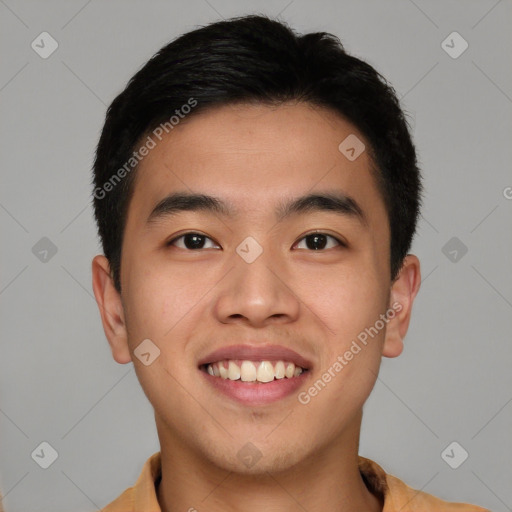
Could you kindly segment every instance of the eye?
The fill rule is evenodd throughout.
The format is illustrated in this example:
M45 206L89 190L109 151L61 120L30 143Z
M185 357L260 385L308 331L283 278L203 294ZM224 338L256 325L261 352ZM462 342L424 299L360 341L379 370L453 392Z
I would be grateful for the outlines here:
M185 233L167 242L166 246L176 246L184 249L195 250L207 248L212 248L210 247L205 247L205 241L208 240L213 242L212 239L200 233L192 232L188 232L190 233ZM176 243L181 240L183 242ZM215 247L219 247L218 245Z
M209 248L219 248L219 246L213 242L213 240L205 235L195 232L187 232L167 242L166 246L175 246L187 250L197 250ZM336 245L346 247L346 244L334 236L319 232L315 232L307 235L302 238L297 245L297 248L302 249L307 249L315 251L329 249L335 247ZM300 247L301 242L306 247ZM210 241L210 245L208 247L208 241Z
M331 246L327 247L329 244L329 239L333 240L338 246L346 247L346 244L337 238L331 235L325 233L315 232L316 233L311 233L303 237L299 243L302 243L302 240L306 241L305 243L306 247L297 247L303 249L304 248L317 251L320 250L332 248L332 242Z

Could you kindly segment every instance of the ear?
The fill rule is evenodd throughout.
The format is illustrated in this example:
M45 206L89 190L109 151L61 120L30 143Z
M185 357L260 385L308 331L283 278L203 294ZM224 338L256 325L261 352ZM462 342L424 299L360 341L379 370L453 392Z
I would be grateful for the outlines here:
M390 358L399 356L403 349L403 340L407 332L412 312L412 305L420 287L421 281L420 264L419 259L414 255L410 254L405 257L402 267L398 276L392 284L390 292L390 309L395 310L395 316L389 320L387 325L383 348L382 355Z
M99 309L105 334L111 347L113 357L115 361L121 364L125 364L132 361L127 340L127 332L125 323L124 312L120 294L116 289L111 275L109 261L104 255L98 255L93 258L92 265L92 284L94 293Z

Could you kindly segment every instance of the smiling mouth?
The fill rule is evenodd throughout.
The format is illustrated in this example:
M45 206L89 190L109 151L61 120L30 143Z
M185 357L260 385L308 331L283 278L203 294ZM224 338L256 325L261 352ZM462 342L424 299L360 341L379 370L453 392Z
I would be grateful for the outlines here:
M260 361L246 360L224 360L200 365L200 369L210 375L221 379L235 381L251 383L260 383L265 384L275 380L288 379L293 379L308 371L307 369L298 366L291 362L282 360L274 361L264 360Z

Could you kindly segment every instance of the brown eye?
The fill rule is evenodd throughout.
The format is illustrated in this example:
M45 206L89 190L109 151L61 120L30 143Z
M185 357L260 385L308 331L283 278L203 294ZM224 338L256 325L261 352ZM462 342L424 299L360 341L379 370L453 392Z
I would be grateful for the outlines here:
M306 247L298 247L298 248L318 251L319 250L329 249L338 246L336 245L345 247L345 244L335 237L324 233L312 233L302 238L300 242L305 241ZM330 240L334 241L334 247L330 241Z
M210 238L205 235L199 233L191 232L180 235L167 243L168 246L176 246L183 249L192 250L197 250L207 248L212 248L204 246L207 240L213 242ZM214 244L215 247L219 247L217 246Z

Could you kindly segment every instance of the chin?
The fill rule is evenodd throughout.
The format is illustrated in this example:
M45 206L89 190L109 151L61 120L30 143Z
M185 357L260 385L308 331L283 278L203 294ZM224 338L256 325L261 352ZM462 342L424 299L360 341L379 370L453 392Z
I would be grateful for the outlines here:
M304 448L304 446L299 443L287 446L283 446L282 441L274 444L267 441L266 445L260 444L256 441L236 442L231 441L222 451L222 453L217 450L211 452L211 444L207 447L200 449L213 465L224 470L243 475L262 476L268 476L268 473L277 473L289 470L306 458L308 454ZM240 448L235 449L239 444Z

